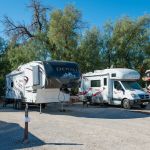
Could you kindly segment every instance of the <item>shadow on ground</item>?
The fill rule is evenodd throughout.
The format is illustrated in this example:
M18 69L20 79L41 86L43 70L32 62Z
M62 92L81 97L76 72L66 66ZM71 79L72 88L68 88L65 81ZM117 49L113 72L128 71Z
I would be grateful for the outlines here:
M44 113L56 115L65 115L77 117L93 118L108 119L132 119L141 118L150 117L150 111L145 111L144 109L134 108L130 110L126 110L122 108L114 106L94 106L84 107L80 104L75 104L71 106L68 106L64 107L65 111L64 112L60 112L60 105L53 107L53 105L49 105L47 108L42 110L42 113Z
M32 148L34 147L35 148L39 146L46 145L81 145L83 144L71 143L46 143L37 137L30 133L29 134L29 143L24 144L23 141L23 137L24 129L19 125L15 123L10 123L2 121L0 121L0 149L5 150L11 150L9 149L13 150L17 149Z
M126 110L117 106L103 105L91 106L91 105L88 107L83 107L82 103L76 103L72 105L64 105L64 107L65 111L63 112L59 111L61 110L61 105L58 103L50 103L52 104L48 104L48 106L44 109L42 109L42 113L53 115L64 115L78 117L92 118L107 119L132 119L141 118L150 117L150 106L147 107L147 109L142 109L138 107L135 107L129 110ZM8 112L10 111L15 112L20 111L24 111L24 109L20 110L16 110L11 108L11 106L9 106L5 108L0 107L0 112ZM32 105L33 106L29 106L29 111L35 111L39 112L40 110L40 108ZM40 113L39 114L40 116Z

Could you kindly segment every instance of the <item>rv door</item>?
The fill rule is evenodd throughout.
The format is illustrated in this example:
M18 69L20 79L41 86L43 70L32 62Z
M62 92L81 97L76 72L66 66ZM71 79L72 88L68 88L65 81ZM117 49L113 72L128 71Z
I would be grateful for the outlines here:
M102 96L103 94L103 99L104 101L109 103L110 105L112 102L112 96L113 86L112 81L109 77L109 74L106 75L102 77L103 89Z
M102 94L103 96L103 100L107 102L108 102L108 77L107 76L103 76L102 78L103 90Z
M38 66L33 66L33 86L41 85L40 84L40 77L39 66L37 65Z

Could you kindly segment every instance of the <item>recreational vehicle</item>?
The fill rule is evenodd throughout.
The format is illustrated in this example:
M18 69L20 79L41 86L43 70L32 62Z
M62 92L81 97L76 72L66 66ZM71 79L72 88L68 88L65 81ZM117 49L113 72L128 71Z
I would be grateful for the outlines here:
M73 62L61 61L35 61L19 66L17 69L6 75L6 94L5 98L8 100L17 100L17 102L37 103L38 104L54 102L62 102L69 101L70 99L70 89L78 86L78 83L80 78L80 74L78 66L78 64Z
M119 68L111 68L113 69L97 70L93 71L95 72L90 72L82 75L81 84L79 90L79 97L81 101L88 101L92 103L106 103L116 105L120 105L127 109L129 109L134 105L140 105L143 109L150 101L150 94L146 93L140 86L137 82L140 78L140 74L136 71L131 69Z

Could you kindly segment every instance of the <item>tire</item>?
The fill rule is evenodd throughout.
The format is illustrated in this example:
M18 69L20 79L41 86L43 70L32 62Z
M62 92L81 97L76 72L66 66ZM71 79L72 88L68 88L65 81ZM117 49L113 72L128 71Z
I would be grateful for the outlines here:
M126 109L131 109L130 101L128 99L124 99L122 103L123 108Z
M144 109L148 106L146 105L141 104L140 107Z

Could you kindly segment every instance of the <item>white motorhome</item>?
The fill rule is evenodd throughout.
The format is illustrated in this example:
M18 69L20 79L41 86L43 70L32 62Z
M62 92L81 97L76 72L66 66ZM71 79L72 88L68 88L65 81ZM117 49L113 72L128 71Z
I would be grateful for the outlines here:
M61 102L68 101L70 100L70 96L69 89L77 86L80 76L79 68L77 63L64 61L35 61L19 66L17 69L6 75L6 94L5 98L8 100L17 100L17 102L37 103L38 104L54 102Z
M89 101L92 103L105 103L124 106L123 107L128 109L132 107L133 105L137 104L144 108L150 101L150 95L143 90L137 82L140 78L140 74L136 71L131 69L121 68L111 68L113 69L97 70L93 71L95 72L90 72L82 75L81 84L79 90L79 96L80 100L85 101Z

